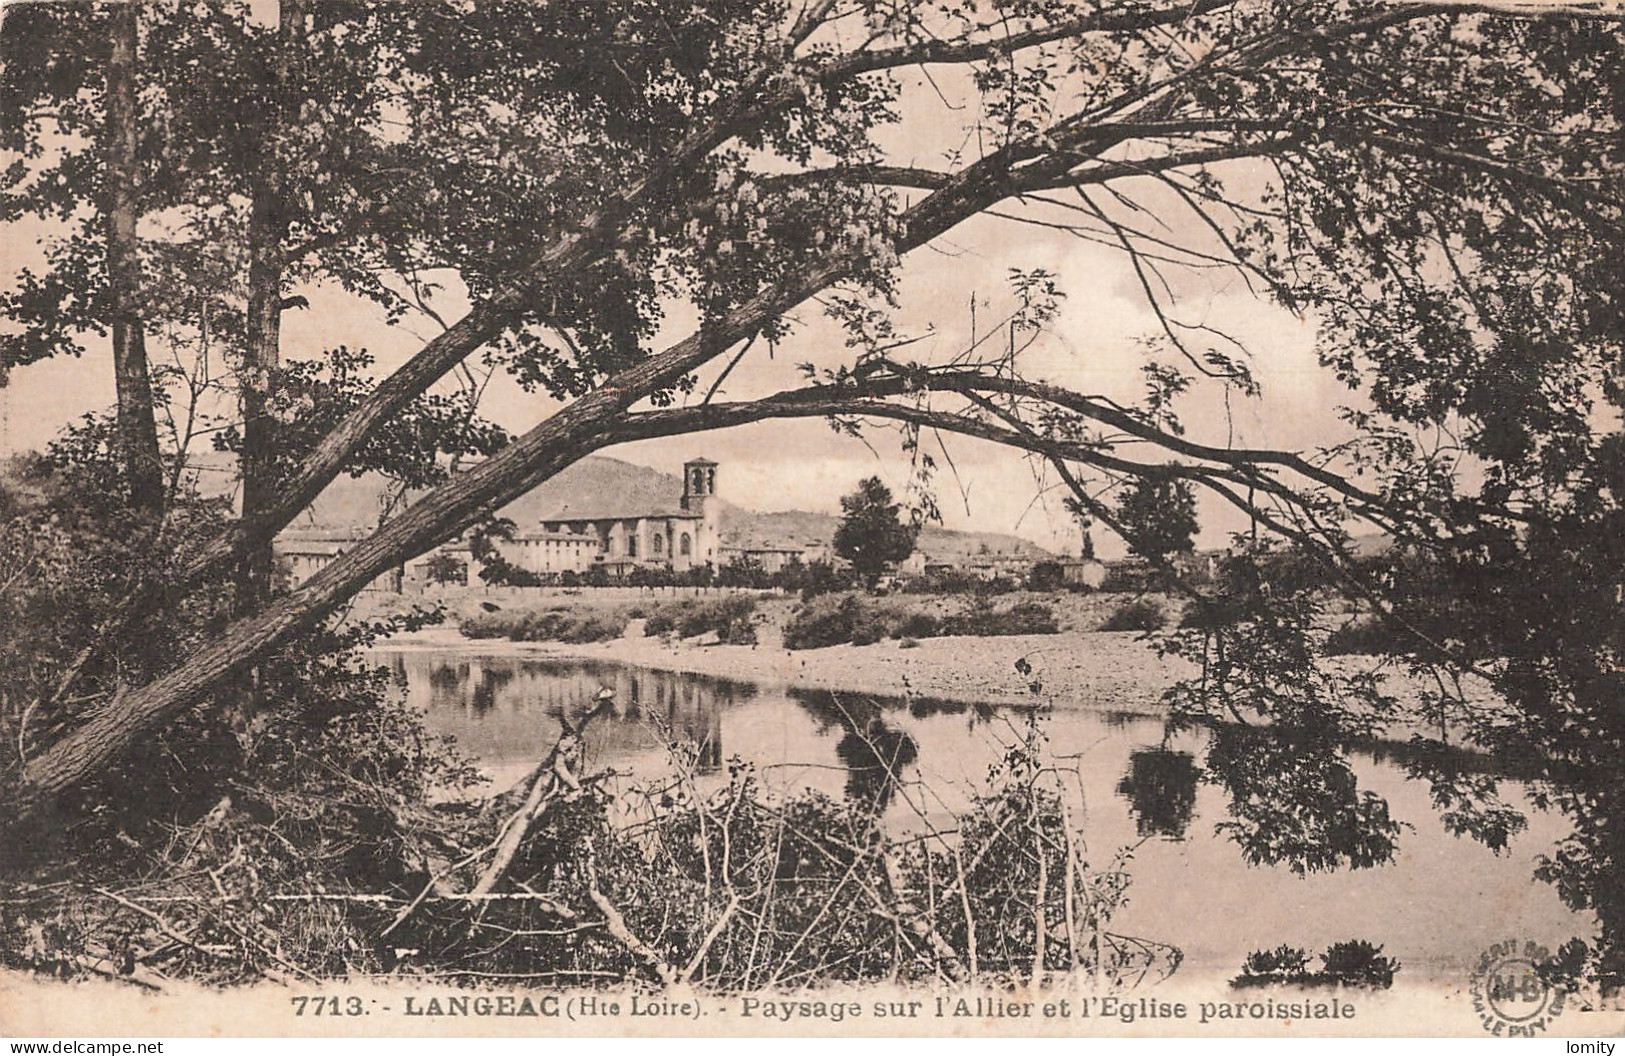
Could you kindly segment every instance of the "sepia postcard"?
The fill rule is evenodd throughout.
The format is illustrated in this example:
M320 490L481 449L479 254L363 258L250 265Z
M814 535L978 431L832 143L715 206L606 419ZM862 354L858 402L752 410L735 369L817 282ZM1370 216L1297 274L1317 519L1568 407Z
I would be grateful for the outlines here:
M0 1034L9 1038L590 1036L1548 1037L1606 1056L1625 1029L1625 15L1616 2L1527 0L6 0L0 28Z

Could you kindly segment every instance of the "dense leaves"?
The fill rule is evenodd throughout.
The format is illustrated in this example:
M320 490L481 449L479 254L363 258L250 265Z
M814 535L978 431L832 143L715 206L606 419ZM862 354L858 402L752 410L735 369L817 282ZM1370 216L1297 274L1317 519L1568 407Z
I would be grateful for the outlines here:
M877 476L860 481L856 490L842 499L843 517L833 537L835 551L849 562L856 573L872 585L888 568L905 559L913 552L918 528L904 521L901 512L901 504L894 502L891 492Z

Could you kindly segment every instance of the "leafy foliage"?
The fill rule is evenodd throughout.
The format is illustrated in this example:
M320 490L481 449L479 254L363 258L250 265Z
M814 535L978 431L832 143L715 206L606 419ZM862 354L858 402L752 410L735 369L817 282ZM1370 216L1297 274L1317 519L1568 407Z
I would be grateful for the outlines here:
M1136 598L1119 603L1099 629L1110 632L1129 631L1147 632L1161 630L1167 621L1167 615L1161 603L1152 598Z
M714 632L720 644L754 644L757 638L754 620L758 600L750 594L734 594L713 600L686 599L656 607L648 616L645 625L645 633L651 635L674 633L680 638L690 638Z
M904 523L900 513L901 505L894 502L890 491L877 476L860 481L857 490L842 498L843 517L832 539L835 551L849 562L856 573L872 585L888 567L905 559L913 552L918 528Z
M1284 985L1305 987L1340 986L1389 989L1400 966L1396 960L1381 956L1382 948L1364 940L1348 940L1331 945L1322 955L1323 968L1318 971L1309 971L1310 956L1302 949L1284 945L1270 951L1260 950L1251 952L1244 963L1241 975L1231 980L1231 986L1240 989Z
M1118 506L1118 522L1124 530L1124 540L1135 555L1157 562L1174 553L1192 551L1198 526L1194 491L1189 482L1151 477L1137 479L1121 497Z

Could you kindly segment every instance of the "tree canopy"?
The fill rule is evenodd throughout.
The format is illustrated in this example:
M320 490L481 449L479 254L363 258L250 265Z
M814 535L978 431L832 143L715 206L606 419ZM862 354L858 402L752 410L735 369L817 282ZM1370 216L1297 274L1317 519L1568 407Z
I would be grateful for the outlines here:
M1127 533L1125 540L1132 553L1153 561L1162 561L1172 554L1193 551L1198 527L1194 489L1189 482L1181 480L1162 480L1146 477L1137 479L1119 498L1117 518Z
M906 559L914 549L918 529L903 520L901 504L894 502L892 493L877 476L861 480L855 491L842 498L843 517L834 535L833 544L836 553L847 560L859 577L872 586L889 567Z
M1225 725L1208 769L1231 784L1245 854L1315 866L1375 863L1392 850L1386 809L1356 789L1342 750L1383 723L1417 730L1416 767L1453 829L1495 842L1513 827L1508 808L1446 748L1469 745L1515 757L1574 830L1540 867L1572 904L1596 910L1601 934L1589 972L1616 985L1625 971L1625 732L1621 726L1625 360L1620 17L1592 6L1265 0L735 3L284 2L270 25L244 2L193 5L15 4L0 23L1 141L9 155L0 223L47 233L1 296L0 376L111 339L119 355L120 402L112 418L65 440L119 500L86 521L150 544L100 570L94 611L5 697L8 803L34 820L116 771L129 754L226 703L247 671L323 635L323 620L377 575L471 526L584 455L618 443L783 418L825 418L844 433L893 422L927 471L922 436L947 433L1013 446L1048 464L1081 512L1133 542L1115 496L1140 486L1199 490L1253 524L1222 580L1224 619L1169 640L1205 667L1175 698L1177 721ZM1053 380L1031 364L1050 344L1065 279L1033 269L1012 274L1008 316L948 356L920 357L897 315L900 275L970 221L1057 230L1118 252L1156 325L1146 398L1134 405ZM1248 400L1259 390L1244 342L1208 324L1185 295L1189 276L1216 271L1318 324L1315 356L1351 390L1343 441L1312 451L1262 449L1186 432L1178 406ZM337 476L383 462L422 493L311 579L277 595L254 558ZM372 304L382 321L427 320L437 329L397 370L373 378L355 353L334 348L319 364L282 361L278 320L323 289ZM1411 701L1317 667L1327 583L1396 630L1392 662L1438 687ZM215 433L241 456L242 513L204 510L178 486L189 445ZM500 370L562 406L511 438L477 417L484 381ZM802 382L756 399L715 398L740 359L782 349L805 364ZM1350 550L1352 531L1376 532L1450 589L1453 611ZM794 312L811 303L840 326L842 344L805 349ZM199 615L189 636L144 649L164 612ZM1333 803L1337 826L1281 809L1248 816L1247 804ZM466 292L467 312L443 314L452 279ZM1464 678L1490 685L1497 705L1463 689ZM1295 759L1285 778L1259 760Z

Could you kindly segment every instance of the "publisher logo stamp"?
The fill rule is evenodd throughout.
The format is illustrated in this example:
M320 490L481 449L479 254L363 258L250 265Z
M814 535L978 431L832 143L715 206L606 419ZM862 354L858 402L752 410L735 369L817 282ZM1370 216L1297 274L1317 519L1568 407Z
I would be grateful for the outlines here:
M1533 1037L1545 1030L1563 1012L1567 995L1565 991L1549 983L1542 971L1551 961L1549 950L1535 943L1509 941L1494 944L1480 956L1472 976L1471 995L1474 1009L1486 1031L1492 1035L1510 1037Z

